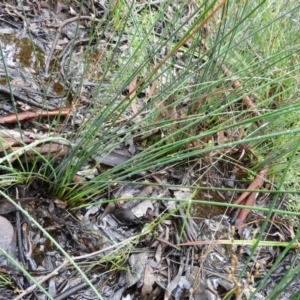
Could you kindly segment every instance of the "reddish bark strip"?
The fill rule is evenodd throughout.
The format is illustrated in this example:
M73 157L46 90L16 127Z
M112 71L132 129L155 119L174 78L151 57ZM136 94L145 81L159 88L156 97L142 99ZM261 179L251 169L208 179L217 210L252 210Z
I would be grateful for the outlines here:
M42 110L30 111L25 111L18 114L10 114L4 117L0 118L0 124L12 124L17 123L17 120L22 121L24 121L34 119L39 117L48 116L66 116L71 113L70 112L70 108L68 107L64 107L66 108L60 108L49 111Z
M234 203L235 204L239 204L243 202L244 202L244 205L249 206L254 206L256 198L257 198L258 194L258 192L247 192L247 191L242 193ZM251 184L249 185L248 190L257 190L261 188L264 182L266 174L267 174L269 167L267 164L259 173ZM245 221L251 210L246 208L241 208L235 221L236 228L237 227L239 227L244 224Z
M254 180L249 186L247 189L248 190L256 190L260 189L264 182L266 174L267 174L269 167L269 165L266 165L258 174ZM234 202L234 204L241 204L249 195L253 193L254 192L248 191L250 192L246 191L247 192L243 192Z

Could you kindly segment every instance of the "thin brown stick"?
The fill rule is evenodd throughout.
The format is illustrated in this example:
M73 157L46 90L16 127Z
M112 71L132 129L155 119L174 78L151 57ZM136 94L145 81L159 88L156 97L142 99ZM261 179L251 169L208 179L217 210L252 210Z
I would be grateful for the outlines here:
M229 71L227 67L222 64L220 66L224 74L228 77L230 82L232 83L232 87L236 90L240 90L243 89L243 86L237 78L233 76L231 72ZM243 103L247 108L247 109L251 110L251 112L254 117L261 116L260 112L257 109L252 101L248 95L244 95L242 99ZM256 121L257 126L261 126L262 124L262 122L260 121Z
M160 242L170 246L178 250L180 249L175 245L168 241L162 238L158 237L155 239Z
M100 21L94 18L95 17L87 16L78 16L71 18L64 21L59 25L58 26L57 32L56 36L54 40L48 56L45 65L45 77L48 77L49 74L48 74L50 63L54 53L56 47L61 33L64 26L65 26L70 23L75 21L88 20L98 22ZM53 26L51 27L55 27L57 26Z
M23 121L34 119L39 117L60 116L67 116L70 114L71 110L69 107L65 107L60 109L60 108L49 111L42 110L32 111L25 111L21 112L18 114L10 114L1 118L0 119L0 124L12 124Z

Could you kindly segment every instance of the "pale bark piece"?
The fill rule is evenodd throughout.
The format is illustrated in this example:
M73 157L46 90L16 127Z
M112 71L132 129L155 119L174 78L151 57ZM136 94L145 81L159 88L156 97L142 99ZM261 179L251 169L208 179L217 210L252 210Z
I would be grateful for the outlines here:
M0 226L1 230L0 239L0 247L5 250L8 250L13 240L14 234L13 226L11 224L7 219L1 216L0 217Z

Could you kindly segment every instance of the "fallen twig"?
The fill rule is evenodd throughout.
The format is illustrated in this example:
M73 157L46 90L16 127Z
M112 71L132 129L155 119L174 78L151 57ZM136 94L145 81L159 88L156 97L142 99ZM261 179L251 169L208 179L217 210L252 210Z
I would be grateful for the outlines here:
M70 296L75 294L77 292L85 289L89 287L89 285L85 282L78 285L74 286L60 294L55 296L55 300L57 300L70 299ZM95 277L90 280L90 281L93 285L95 283L100 279L97 277Z
M30 111L24 111L20 113L16 114L10 114L4 117L0 118L0 124L13 124L18 122L16 121L22 121L34 119L39 117L48 116L66 116L70 114L70 110L72 110L68 107L64 107L66 108L60 108L49 111L45 110Z
M220 66L224 74L229 78L230 82L232 82L232 86L235 90L242 89L243 89L243 87L239 80L235 77L232 74L228 69L227 67L222 64ZM259 111L256 108L254 104L248 95L244 95L246 96L243 96L242 100L244 104L251 112L254 117L260 116L261 115ZM261 126L262 125L261 121L256 121L257 126Z
M90 20L95 22L99 22L100 21L91 16L77 16L72 18L71 18L64 21L59 25L58 26L57 32L56 36L54 40L51 48L49 54L45 63L45 77L47 77L50 75L48 74L50 63L52 58L56 47L63 28L63 27L72 22L77 21L86 20ZM52 27L57 27L53 25Z

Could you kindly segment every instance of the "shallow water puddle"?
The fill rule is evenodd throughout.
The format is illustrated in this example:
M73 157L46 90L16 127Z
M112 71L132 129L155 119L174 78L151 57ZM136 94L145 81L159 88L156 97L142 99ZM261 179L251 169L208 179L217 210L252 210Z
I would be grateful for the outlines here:
M35 44L31 41L29 37L25 37L18 39L16 35L0 35L1 42L3 46L6 59L6 62L9 67L18 67L18 64L21 64L23 67L28 68L35 70L40 66L40 68L44 68L45 63L44 58L44 54L40 47Z
M216 191L206 191L201 190L197 194L194 200L197 201L197 200L201 201L209 201L213 203L211 205L194 203L191 207L190 214L194 221L198 224L203 221L203 219L211 218L215 216L225 214L227 209L227 207L223 206L218 206L214 204L214 202L229 203L230 201L229 197L225 195L221 195L220 192Z
M33 86L35 90L38 90L38 83L36 81L35 77L43 74L45 67L45 52L29 37L18 38L17 34L7 34L5 35L0 35L0 41L2 45L9 79L13 85L20 87L25 87L23 81L24 80L29 84ZM51 89L52 94L58 95L62 95L64 91L63 85L58 82L60 80L54 80ZM4 65L0 63L0 84L6 86L7 84L7 78ZM22 79L20 81L20 74Z

